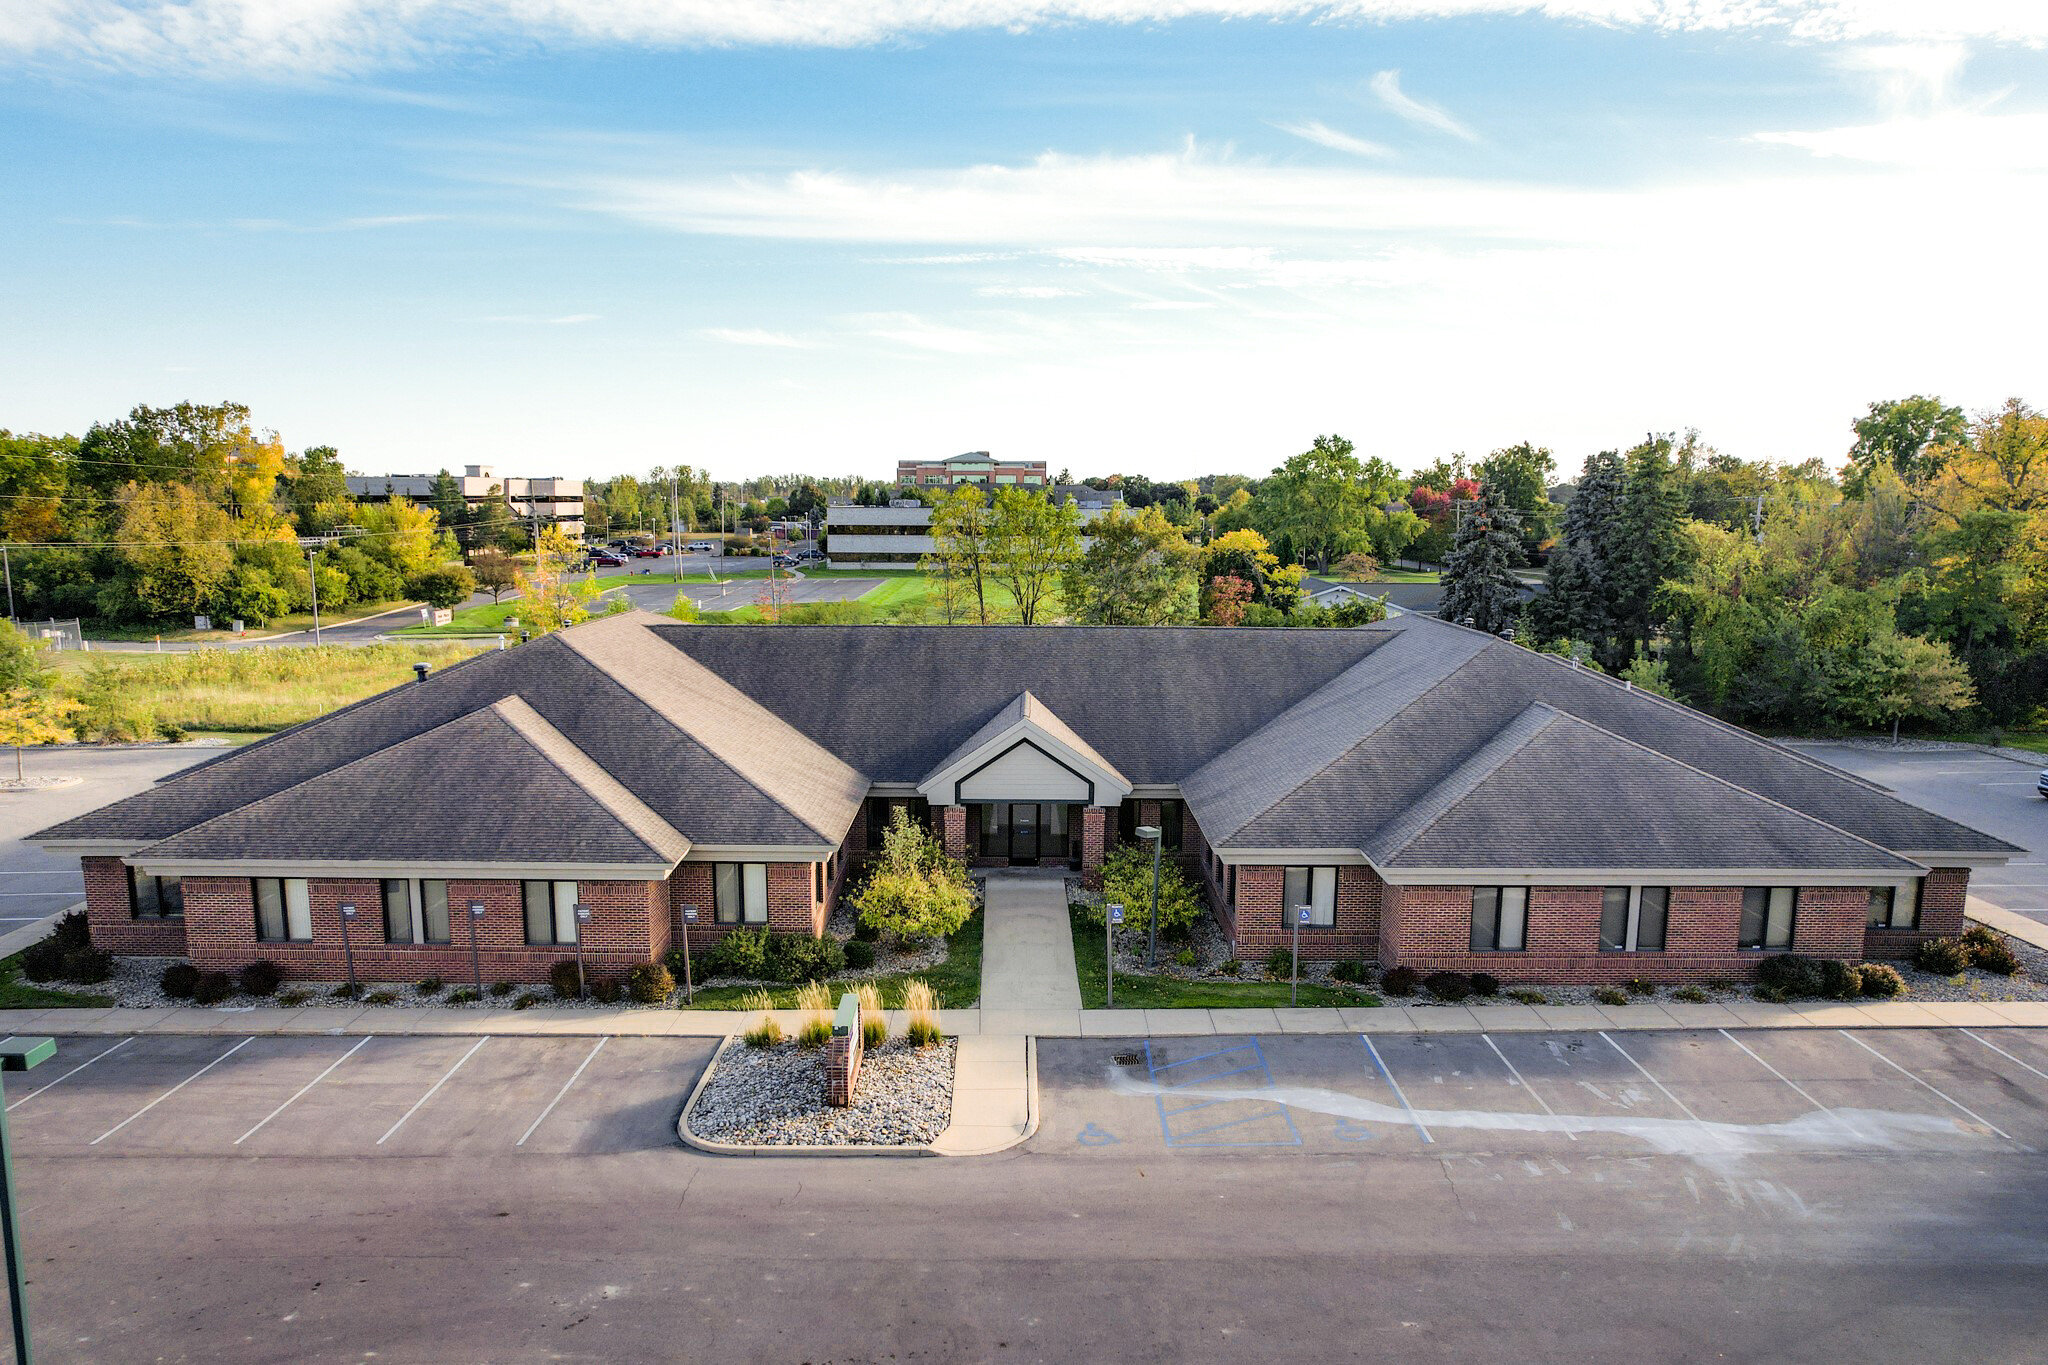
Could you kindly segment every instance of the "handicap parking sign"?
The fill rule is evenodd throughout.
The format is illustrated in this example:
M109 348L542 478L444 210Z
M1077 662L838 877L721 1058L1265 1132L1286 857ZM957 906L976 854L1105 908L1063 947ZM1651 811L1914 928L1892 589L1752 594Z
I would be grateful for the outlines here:
M1297 923L1301 925L1306 926L1310 924L1312 911L1310 906L1304 905L1297 907Z
M688 922L695 922L698 917L698 906L691 904L687 904L682 907L683 918Z
M1124 906L1119 903L1114 903L1108 906L1110 924L1119 926L1124 920Z

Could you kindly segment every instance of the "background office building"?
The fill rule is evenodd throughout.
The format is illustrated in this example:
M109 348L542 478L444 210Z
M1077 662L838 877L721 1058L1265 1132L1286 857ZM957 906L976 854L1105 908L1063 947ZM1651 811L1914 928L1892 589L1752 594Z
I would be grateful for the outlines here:
M492 466L471 464L455 479L467 503L474 506L502 492L516 515L530 523L537 518L542 525L553 524L574 537L584 534L584 492L582 480L556 477L530 478L498 477ZM436 473L347 477L348 493L359 502L378 503L398 495L418 504L430 501Z
M1012 485L1043 488L1047 481L1047 467L1044 461L995 460L988 451L974 451L935 461L908 459L898 461L896 481L899 486L945 488L968 484L993 486Z

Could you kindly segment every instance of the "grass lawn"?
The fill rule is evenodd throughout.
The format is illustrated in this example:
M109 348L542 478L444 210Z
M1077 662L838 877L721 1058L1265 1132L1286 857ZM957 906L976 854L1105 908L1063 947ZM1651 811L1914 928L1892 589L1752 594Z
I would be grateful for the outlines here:
M2048 732L2025 732L2003 731L1996 738L1998 744L2004 747L2017 748L2048 754ZM1970 743L1992 744L1993 736L1987 732L1971 732L1956 737Z
M1115 983L1115 1008L1284 1007L1290 1005L1290 987L1287 981L1183 981L1175 978L1134 975L1118 972ZM1105 947L1101 930L1070 909L1070 921L1083 1007L1089 1009L1106 1008ZM1300 1006L1377 1006L1382 1003L1376 995L1362 989L1305 984L1300 987Z
M1432 584L1440 582L1440 574L1436 571L1425 571L1389 568L1382 568L1371 582L1398 583L1415 583Z
M948 957L943 963L924 971L871 978L880 991L886 1008L900 1008L904 984L913 977L921 978L935 991L941 1008L968 1008L979 1000L982 953L982 912L978 912L948 940ZM693 1007L707 1009L740 1009L753 987L726 986L696 991ZM798 985L766 986L776 1008L795 1008ZM835 1003L841 991L853 989L854 982L835 981L829 983Z
M516 637L518 628L505 625L507 618L519 615L522 603L517 598L503 602L459 609L453 612L449 626L409 626L389 632L395 637L418 638L478 636L505 633Z
M163 629L149 626L95 627L88 629L88 639L130 642L146 642L158 639L179 643L205 643L228 642L241 638L227 628L202 631L186 629ZM401 600L359 604L337 611L322 610L319 621L323 628L350 623L406 607L416 607L420 604ZM246 633L251 638L312 629L314 619L310 612L288 614L276 617L262 627L250 626Z
M20 954L0 960L0 1009L103 1008L112 1006L114 1002L111 997L94 994L78 993L47 989L25 981L20 974Z

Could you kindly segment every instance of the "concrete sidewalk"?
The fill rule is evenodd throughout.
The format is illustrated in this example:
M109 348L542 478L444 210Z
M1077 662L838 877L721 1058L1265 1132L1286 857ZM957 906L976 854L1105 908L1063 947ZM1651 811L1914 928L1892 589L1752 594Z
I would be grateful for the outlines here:
M1079 1011L1081 1001L1063 878L1055 876L990 872L984 881L984 933L981 990L981 1008L992 1011Z

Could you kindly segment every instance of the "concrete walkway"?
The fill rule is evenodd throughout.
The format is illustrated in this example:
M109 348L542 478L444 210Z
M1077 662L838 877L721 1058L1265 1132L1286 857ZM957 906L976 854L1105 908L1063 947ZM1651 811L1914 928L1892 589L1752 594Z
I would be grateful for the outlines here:
M1079 1010L1081 1002L1063 879L1056 876L993 872L986 877L985 892L981 1002L983 1011Z

